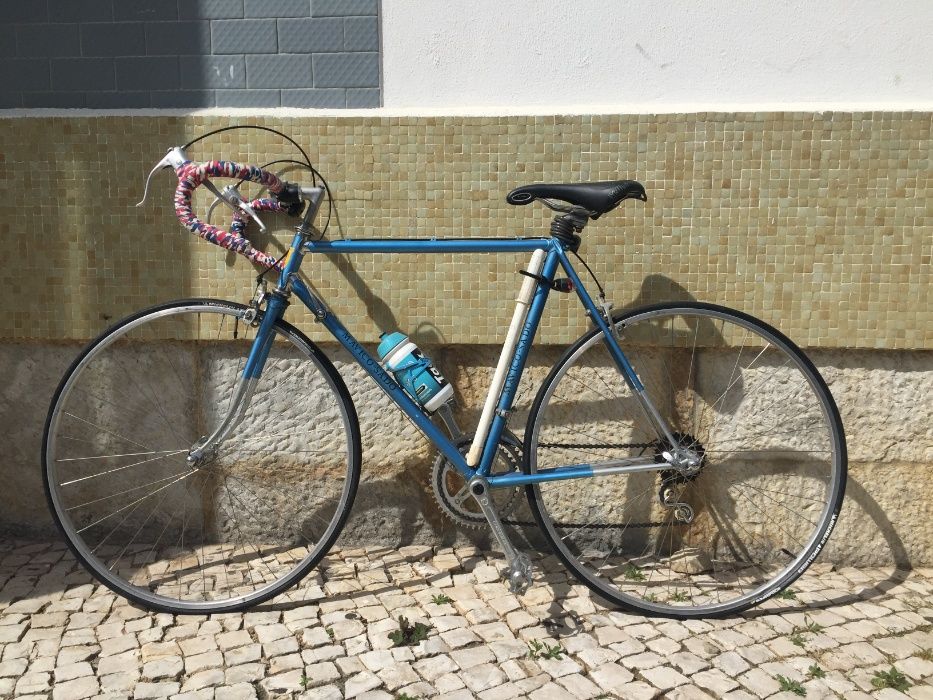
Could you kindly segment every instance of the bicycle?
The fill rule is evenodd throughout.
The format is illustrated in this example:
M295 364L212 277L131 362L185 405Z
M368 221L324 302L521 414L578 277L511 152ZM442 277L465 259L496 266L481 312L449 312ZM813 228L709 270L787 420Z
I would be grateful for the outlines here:
M487 523L509 563L505 575L512 592L521 593L532 583L531 561L509 540L510 508L523 490L538 529L573 576L612 604L651 615L685 618L730 615L765 601L799 577L824 547L839 514L846 487L846 444L839 413L823 378L802 351L776 329L743 313L707 303L676 301L613 313L602 286L579 255L584 227L629 199L648 201L644 186L634 181L521 186L506 196L513 206L540 202L555 211L548 236L532 238L398 239L327 240L313 225L329 189L304 152L304 166L312 171L312 186L286 182L265 168L219 161L193 162L185 152L189 145L173 148L153 169L145 186L162 167L175 169L175 214L188 229L265 267L250 304L210 299L185 299L147 308L112 325L78 354L53 396L42 442L43 475L50 509L73 554L102 584L139 605L173 613L212 613L247 609L293 586L318 564L332 546L350 513L360 476L361 439L356 410L346 386L326 354L282 316L291 301L298 299L438 449L431 483L447 516L466 524ZM307 253L530 253L514 314L478 425L472 434L463 435L448 407L430 414L351 333L297 273ZM561 356L538 390L521 440L508 427L516 390L549 294L575 294L593 326ZM259 211L283 211L301 219L286 255L278 259L254 249L242 233ZM229 232L202 222L192 213L191 193L203 184L235 212ZM595 301L571 263L570 254L581 260L600 289ZM247 201L238 190L248 180L267 188L272 196ZM221 192L210 183L212 176L239 179ZM279 276L272 292L263 283L269 271ZM147 342L161 340L158 353Z

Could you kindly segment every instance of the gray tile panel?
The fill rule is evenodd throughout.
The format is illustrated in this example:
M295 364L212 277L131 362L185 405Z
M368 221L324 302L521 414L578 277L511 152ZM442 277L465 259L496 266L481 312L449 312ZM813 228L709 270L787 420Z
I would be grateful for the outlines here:
M248 90L216 90L216 106L221 107L263 107L280 106L280 91L263 89Z
M35 93L23 92L23 107L28 108L82 108L86 106L86 97L85 93L56 92L39 92Z
M145 37L143 24L139 22L118 22L114 23L92 23L80 25L82 55L87 56L137 56L145 54Z
M215 105L215 95L213 90L180 90L176 91L151 91L151 107L156 108L192 108L209 107Z
M205 20L200 21L178 21L145 23L145 47L147 55L190 55L205 56L211 54L211 34L210 23Z
M49 22L97 22L113 20L113 6L111 2L99 0L48 0L48 8Z
M0 24L0 57L15 56L17 52L16 41L16 28L14 25Z
M22 92L14 91L0 90L0 109L10 109L21 108L23 107Z
M272 19L264 20L251 19L247 20L216 20L211 22L212 46L212 53L217 54L277 53L277 39L276 20Z
M124 20L153 21L178 19L178 4L172 0L113 0L114 20Z
M281 94L282 106L287 107L312 108L342 108L347 106L347 90L343 88L329 88L325 89L282 89Z
M344 19L344 48L348 51L379 51L378 20L376 16L371 17L349 17Z
M219 19L240 18L244 17L244 0L178 0L178 13L179 19Z
M179 57L120 57L115 60L116 78L116 87L120 90L152 90L175 89L180 88L180 80Z
M24 106L114 108L234 106L369 107L380 105L379 38L379 0L0 0L0 110Z
M17 55L23 57L50 57L77 56L81 55L81 51L78 26L74 24L27 24L15 26L15 41L14 46Z
M245 0L245 17L268 18L299 17L308 17L310 13L310 0Z
M54 91L74 92L92 90L112 90L116 89L113 59L109 58L66 58L66 59L51 59L51 86Z
M246 57L247 87L256 89L269 88L297 88L304 87L310 84L312 67L311 56L306 54L284 54L271 56L256 55Z
M150 91L134 91L120 90L122 91L86 92L86 107L94 109L144 108L150 106L151 96Z
M326 18L312 19L279 19L278 23L279 51L290 53L303 53L341 51L344 49L344 27L342 18Z
M246 72L244 56L213 56L181 57L181 88L188 90L203 88L214 88L233 89L246 87Z
M312 0L312 16L316 17L323 16L349 16L376 15L378 12L378 0Z
M348 53L318 54L313 56L314 87L379 87L379 73L378 52L370 53Z
M17 23L44 22L48 21L48 6L46 0L23 1L24 0L0 0L0 16L4 23Z
M375 108L381 106L381 92L379 88L351 88L347 90L347 102L346 106L349 108Z

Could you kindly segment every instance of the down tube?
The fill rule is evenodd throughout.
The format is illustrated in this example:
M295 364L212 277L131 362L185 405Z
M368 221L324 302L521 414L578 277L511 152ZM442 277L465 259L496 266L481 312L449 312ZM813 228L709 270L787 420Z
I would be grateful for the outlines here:
M463 456L443 433L418 407L413 401L386 372L375 358L366 351L332 312L326 311L320 321L354 358L357 362L375 381L384 392L413 420L416 425L459 471L467 478L472 476L473 470L469 469ZM317 305L301 280L292 278L292 288L296 295L312 311L317 311Z

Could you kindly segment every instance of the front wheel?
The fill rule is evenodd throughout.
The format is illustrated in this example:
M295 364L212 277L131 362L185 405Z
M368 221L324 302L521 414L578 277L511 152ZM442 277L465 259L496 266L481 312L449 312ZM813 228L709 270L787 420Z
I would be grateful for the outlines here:
M256 331L244 318L246 306L197 298L157 306L120 321L87 346L66 373L52 401L43 439L43 474L51 512L75 556L106 586L136 603L158 611L199 614L241 610L269 598L297 583L327 553L345 522L358 486L361 448L356 413L344 383L327 357L295 328L279 320L274 327L275 340L245 412L225 439L197 459L187 458L225 419Z
M708 304L684 302L652 306L625 312L614 317L622 348L645 387L645 393L671 429L676 445L659 436L645 409L619 373L599 329L591 331L570 348L546 378L532 406L526 431L524 471L532 473L541 468L649 456L663 466L672 453L691 457L690 468L647 471L541 483L526 488L535 519L558 556L580 581L613 603L653 615L683 618L730 615L763 601L798 578L823 547L839 514L846 482L846 444L838 410L820 374L804 354L779 331L743 313Z

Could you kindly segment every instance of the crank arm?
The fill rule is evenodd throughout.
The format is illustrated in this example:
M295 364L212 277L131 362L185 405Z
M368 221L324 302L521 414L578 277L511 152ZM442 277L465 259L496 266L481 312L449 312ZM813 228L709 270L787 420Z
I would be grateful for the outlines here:
M512 544L507 534L489 495L489 487L484 477L476 476L471 479L468 485L471 493L482 511L494 535L502 548L508 563L507 578L510 591L519 594L524 593L532 582L532 569L531 562L527 555L516 550Z

